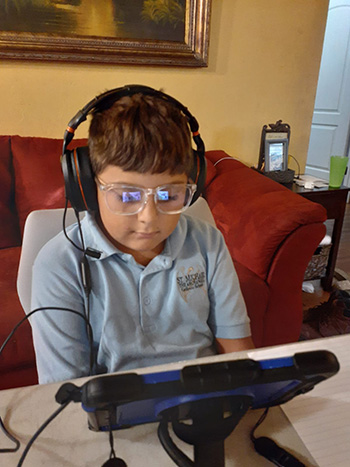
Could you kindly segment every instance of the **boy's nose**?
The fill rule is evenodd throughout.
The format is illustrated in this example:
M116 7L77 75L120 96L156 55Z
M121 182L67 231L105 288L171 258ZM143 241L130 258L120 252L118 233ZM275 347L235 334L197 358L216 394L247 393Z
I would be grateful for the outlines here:
M159 213L156 207L155 202L153 196L149 196L146 204L140 213L138 213L138 217L140 221L146 223L150 223L157 219Z

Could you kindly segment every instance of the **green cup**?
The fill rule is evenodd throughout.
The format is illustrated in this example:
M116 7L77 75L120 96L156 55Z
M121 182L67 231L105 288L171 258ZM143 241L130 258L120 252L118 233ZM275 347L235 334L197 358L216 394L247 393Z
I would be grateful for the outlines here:
M339 188L341 186L348 162L348 157L338 156L331 156L330 159L330 166L329 183L329 187L335 188Z

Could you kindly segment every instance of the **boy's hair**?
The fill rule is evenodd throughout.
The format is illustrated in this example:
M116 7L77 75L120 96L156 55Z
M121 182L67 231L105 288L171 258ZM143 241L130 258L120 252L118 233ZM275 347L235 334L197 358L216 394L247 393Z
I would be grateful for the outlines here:
M115 165L126 171L135 171L139 173L162 173L167 171L171 174L185 173L189 176L193 163L193 154L190 131L186 118L175 105L157 97L137 94L121 98L106 110L95 111L92 117L89 132L89 152L93 171L97 176L109 165Z

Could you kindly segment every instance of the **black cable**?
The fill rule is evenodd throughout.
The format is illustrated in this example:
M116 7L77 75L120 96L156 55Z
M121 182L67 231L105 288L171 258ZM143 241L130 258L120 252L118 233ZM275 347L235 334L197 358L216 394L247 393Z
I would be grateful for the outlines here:
M116 454L114 448L114 441L113 434L111 416L112 416L112 412L110 409L108 420L109 420L108 424L109 438L110 450L110 454L109 459L101 466L104 467L127 467L127 465L124 460L118 457L116 457Z
M74 211L76 216L82 244L82 248L75 244L69 237L66 230L66 218L68 206L68 198L66 200L63 217L63 231L66 238L73 246L84 253L84 260L85 268L83 272L83 282L85 294L87 301L87 306L83 314L73 309L61 307L41 307L33 310L17 323L3 343L0 348L0 355L19 327L30 317L35 313L39 311L50 310L66 311L76 314L84 319L87 327L87 332L89 343L89 376L93 375L93 366L94 362L93 351L93 331L90 322L90 300L91 284L89 266L86 256L90 254L92 256L99 257L100 253L93 250L85 251L84 242L79 215L78 211ZM17 467L21 467L31 447L40 434L48 425L56 417L64 410L71 401L70 399L59 407L41 426L29 441L18 463ZM14 436L9 433L0 416L0 427L7 437L17 445L13 448L0 449L0 453L16 452L20 448L20 443Z
M271 462L279 467L304 467L306 466L290 453L286 450L277 445L272 439L263 436L259 437L255 437L254 433L255 431L265 419L269 411L269 407L267 407L251 431L250 436L254 446L256 452L267 459Z
M82 247L79 247L68 235L66 229L66 218L68 206L68 200L66 197L66 200L63 217L63 231L66 238L73 246L83 253L83 257L81 263L81 269L82 281L84 289L85 296L87 303L86 309L84 309L85 316L90 323L90 295L92 287L91 280L90 268L88 263L87 256L91 256L96 258L100 257L101 253L91 248L85 248L84 240L79 213L78 211L74 210L77 221L78 228L80 236L81 242ZM88 330L89 341L92 338Z
M31 316L38 311L49 310L67 311L77 315L83 318L86 323L91 337L90 346L89 373L92 374L93 362L93 354L92 339L93 333L91 325L86 316L75 310L69 308L57 307L41 307L33 310L17 323L3 343L0 348L0 356L4 349L19 327ZM31 446L39 435L54 418L72 401L70 400L62 404L60 408L53 413L49 418L37 431L33 436L26 447L21 457L17 467L21 466ZM20 444L18 440L11 435L7 430L2 421L0 416L0 425L5 434L16 444L16 447L12 449L1 449L0 453L12 452L16 452L19 448Z
M84 250L84 254L86 250L85 249L85 247L84 240L82 230L80 219L78 211L74 210L74 211L76 218L81 241L83 252Z
M257 439L254 434L256 430L261 424L265 419L268 413L269 409L269 407L267 407L256 423L252 429L250 433L250 438L253 443L256 439Z
M66 221L68 206L68 201L70 201L66 198L65 206L63 216L63 220L62 227L65 238L77 249L83 253L85 257L90 256L94 258L100 258L102 252L89 247L85 248L83 236L79 214L79 212L75 210L74 211L77 221L80 236L82 245L82 247L79 246L68 236L66 228Z
M29 450L35 441L42 432L49 424L49 423L57 417L68 405L71 401L72 400L70 400L60 406L39 428L34 434L28 443L22 454L22 455L17 465L17 467L21 467L29 451Z
M178 448L170 437L168 429L168 422L166 419L162 419L159 424L158 429L158 437L164 449L172 460L174 461L177 466L182 467L192 467L196 464Z
M83 253L83 258L81 262L81 270L82 280L86 301L86 306L84 309L84 313L87 320L90 324L90 295L92 286L91 285L91 279L89 263L88 264L87 256L93 256L97 257L101 254L92 249L86 249L85 246L84 239L78 210L74 210L75 215L77 222L82 247L79 247L68 235L66 229L66 218L68 207L68 197L66 200L63 217L63 231L66 238L73 246ZM90 331L91 327L87 327L87 333L89 341L90 348L92 348L93 343L92 334ZM90 375L92 374L93 362L93 356L91 351L90 353Z
M290 157L294 159L298 167L298 173L296 177L298 180L300 177L300 166L298 160L293 156L289 154L288 157Z
M116 456L114 448L114 440L112 428L110 423L109 425L109 438L110 450L110 458L115 458Z
M90 294L88 294L86 298L87 298L86 305L86 316L87 320L86 323L89 323L89 327L87 324L87 332L89 343L90 352L89 371L89 376L93 375L94 358L93 351L93 339L92 328L90 322Z
M0 453L12 453L17 451L20 447L20 442L8 431L3 422L1 416L0 419L0 426L3 432L16 446L12 448L4 448L0 449Z
M84 253L84 248L78 246L68 235L66 229L66 219L68 207L68 198L66 198L65 206L63 216L63 232L67 240L76 248L80 251ZM76 210L75 213L77 216Z
M30 312L22 319L17 323L3 343L0 348L0 355L7 344L19 327L31 316L35 313L39 311L48 310L54 310L65 311L73 313L83 318L87 325L89 332L91 335L91 341L89 338L90 352L90 359L89 376L92 374L93 370L92 364L93 360L93 348L92 344L93 340L93 334L92 327L89 321L86 316L79 312L75 310L69 308L59 307L41 307L34 310Z

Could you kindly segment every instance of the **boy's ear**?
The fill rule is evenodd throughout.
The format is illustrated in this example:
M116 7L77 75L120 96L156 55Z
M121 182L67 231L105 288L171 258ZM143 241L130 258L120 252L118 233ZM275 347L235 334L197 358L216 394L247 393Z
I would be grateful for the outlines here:
M71 205L77 212L90 211L98 211L98 206L95 179L89 156L89 148L85 146L70 150L66 149L61 159L62 172L64 177L66 198L70 201Z

